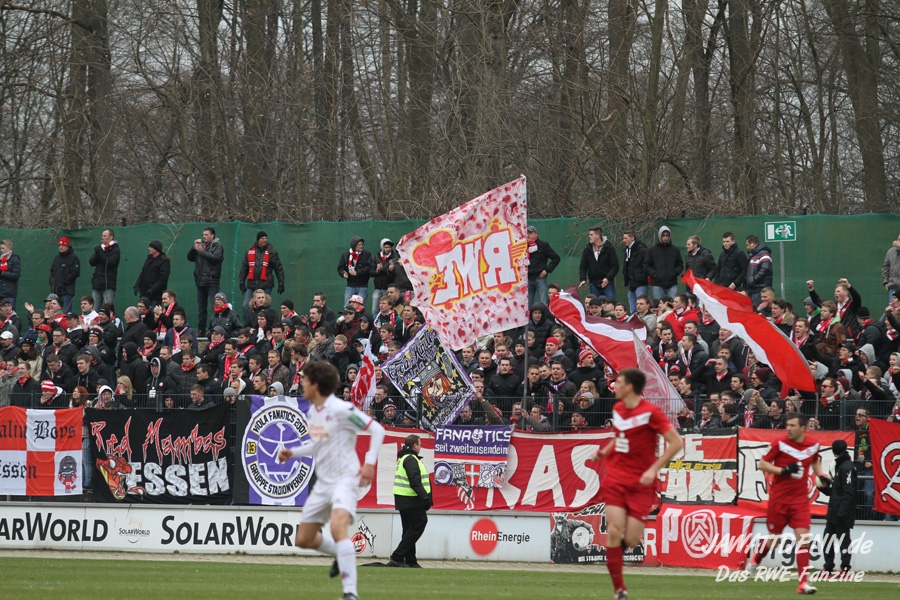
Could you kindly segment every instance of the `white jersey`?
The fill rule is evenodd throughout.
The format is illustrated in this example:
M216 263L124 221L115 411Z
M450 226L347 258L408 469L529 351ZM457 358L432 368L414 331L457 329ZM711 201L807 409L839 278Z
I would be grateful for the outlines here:
M349 402L344 401L331 394L320 407L311 404L307 416L309 433L313 446L311 455L315 458L315 471L317 480L326 483L333 483L342 480L356 478L361 467L356 448L356 441L359 432L373 427L381 429L380 425Z

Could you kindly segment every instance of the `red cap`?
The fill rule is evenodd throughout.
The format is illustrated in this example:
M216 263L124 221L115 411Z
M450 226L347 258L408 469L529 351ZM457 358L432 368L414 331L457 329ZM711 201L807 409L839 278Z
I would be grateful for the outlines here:
M559 346L559 342L557 338L552 336L547 338L546 339L545 343L552 343L557 346Z
M52 380L44 380L41 385L42 392L53 392L55 393L57 389L55 385Z
M67 245L65 246L71 247L70 239L64 236L59 238L58 244L61 245Z
M593 352L586 348L580 351L578 357L579 363L583 363L585 359L589 357L593 357Z

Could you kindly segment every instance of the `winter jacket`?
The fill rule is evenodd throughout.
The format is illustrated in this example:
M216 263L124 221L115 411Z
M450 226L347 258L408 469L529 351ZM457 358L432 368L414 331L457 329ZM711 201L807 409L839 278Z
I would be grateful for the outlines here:
M121 256L119 244L115 243L110 245L104 250L101 245L95 246L93 255L89 258L89 264L95 267L91 280L92 289L99 290L105 290L107 289L116 290L117 280L117 273Z
M339 274L343 279L344 273L348 274L346 281L347 287L368 287L369 278L374 274L374 262L371 253L364 249L360 253L355 268L356 275L349 275L350 250L348 249L341 254L340 260L337 269ZM350 248L354 248L363 238L355 236L350 239Z
M71 247L64 252L57 254L53 260L50 269L50 276L49 280L51 291L59 296L74 296L77 279L80 275L80 260Z
M238 279L239 283L244 286L242 290L250 289L251 290L262 289L271 295L271 291L275 286L275 278L278 278L278 293L283 294L285 286L285 274L278 253L270 243L263 248L259 248L256 244L245 252ZM249 273L249 251L255 247L257 251L255 262L253 279L248 279ZM269 253L267 272L267 278L262 280L263 259L265 252Z
M219 285L221 278L222 263L224 259L224 249L218 237L215 237L204 250L198 251L192 246L188 253L188 260L195 263L194 274L195 284L199 287L203 287Z
M160 303L162 298L162 292L167 289L171 268L171 262L169 257L162 253L155 257L148 255L141 270L140 274L134 286L134 291L136 296L144 296L156 303Z
M773 273L771 253L770 249L764 244L760 244L751 251L748 251L749 256L746 277L746 290L751 293L757 293L766 287L771 287L773 283Z
M215 327L220 326L225 330L225 337L228 338L236 337L237 333L242 327L240 319L235 311L228 305L222 312L216 313L214 310L210 317L209 331L212 331Z
M836 470L831 485L821 489L823 494L830 496L826 517L826 521L848 528L854 528L857 499L857 474L855 466L849 454L845 451L836 457Z
M125 331L119 341L120 347L124 347L126 343L134 343L137 348L143 347L143 338L147 331L147 326L141 321L139 320L132 323L126 323L125 327ZM135 389L144 389L140 388L135 387Z
M133 388L137 394L146 389L149 371L137 349L137 345L132 342L127 342L122 345L124 357L121 363L120 375L129 377L132 383Z
M882 268L882 284L887 286L893 290L900 290L900 247L892 247L886 254Z
M551 247L548 242L537 238L536 245L533 250L529 246L529 256L528 279L532 281L538 279L542 271L546 270L548 275L559 265L561 258Z
M618 257L612 245L607 237L604 237L601 244L599 253L595 256L594 248L592 244L587 244L583 251L579 268L579 277L580 281L589 281L599 286L603 279L607 279L612 282L619 270Z
M631 247L627 247L623 250L624 256L624 267L623 272L625 283L629 290L634 291L640 286L646 286L648 283L648 277L644 267L647 255L648 248L644 243L639 240L635 239Z
M663 225L658 231L658 237L659 241L648 250L645 265L645 270L650 278L651 285L667 288L677 285L679 277L684 269L684 263L679 249L670 242L664 244L661 240L662 233L671 229Z
M526 323L526 331L533 331L535 335L535 347L543 349L547 338L550 336L554 322L547 306L541 303L536 303L529 309L532 311L537 310L541 311L541 319L535 323L533 317Z
M687 251L684 260L686 269L690 269L696 277L706 279L711 279L715 276L716 268L716 262L710 250L704 247L700 246L694 255Z
M388 286L393 283L396 275L396 270L399 265L400 257L396 249L392 249L391 253L385 258L380 250L373 258L373 281L374 289L381 290L386 290ZM381 272L376 272L379 264L383 266ZM394 270L388 269L392 263L394 266ZM382 248L384 243L387 239L386 237L382 242Z
M20 256L13 252L10 256L7 261L5 270L0 270L0 298L14 298L18 296L18 281L21 275L21 261Z
M736 288L742 287L745 281L748 263L747 256L738 247L734 243L729 250L723 249L719 256L715 273L715 283L728 288L733 282Z

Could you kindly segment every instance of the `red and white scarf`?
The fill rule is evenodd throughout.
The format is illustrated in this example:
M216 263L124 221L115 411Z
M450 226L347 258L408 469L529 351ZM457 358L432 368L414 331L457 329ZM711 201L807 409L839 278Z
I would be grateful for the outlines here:
M175 306L175 302L171 302L168 307L164 308L160 316L156 329L157 333L163 335L169 330L162 320L162 316L169 318L174 310Z
M104 251L117 244L117 241L113 239L107 244L101 243L101 249Z
M0 271L8 271L9 268L8 261L11 256L12 252L11 250L7 252L0 255Z
M348 266L354 269L360 257L360 253L350 249L349 251Z
M151 356L157 347L155 342L149 349L145 345L139 350L140 354L144 357L145 361L143 362L147 362L147 357Z
M248 251L247 256L249 267L248 279L253 280L257 279L255 276L255 270L257 258L257 253L258 247L255 245ZM268 280L269 251L265 249L262 259L262 265L259 280L264 281Z

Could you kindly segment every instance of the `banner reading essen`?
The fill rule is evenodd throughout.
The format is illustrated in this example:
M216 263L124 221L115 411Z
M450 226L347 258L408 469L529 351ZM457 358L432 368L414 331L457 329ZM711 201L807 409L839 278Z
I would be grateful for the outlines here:
M57 496L78 495L82 494L82 409L39 410L16 407L2 407L0 411L0 495Z
M226 430L231 405L226 403L200 411L150 412L146 411L86 409L85 414L90 426L93 467L93 490L95 500L106 502L133 502L206 504L231 499Z
M435 328L446 343L454 350L458 350L484 335L525 325L527 321L527 289L526 180L522 177L472 200L429 222L400 240L396 248L414 289L412 304L421 310L427 324Z

